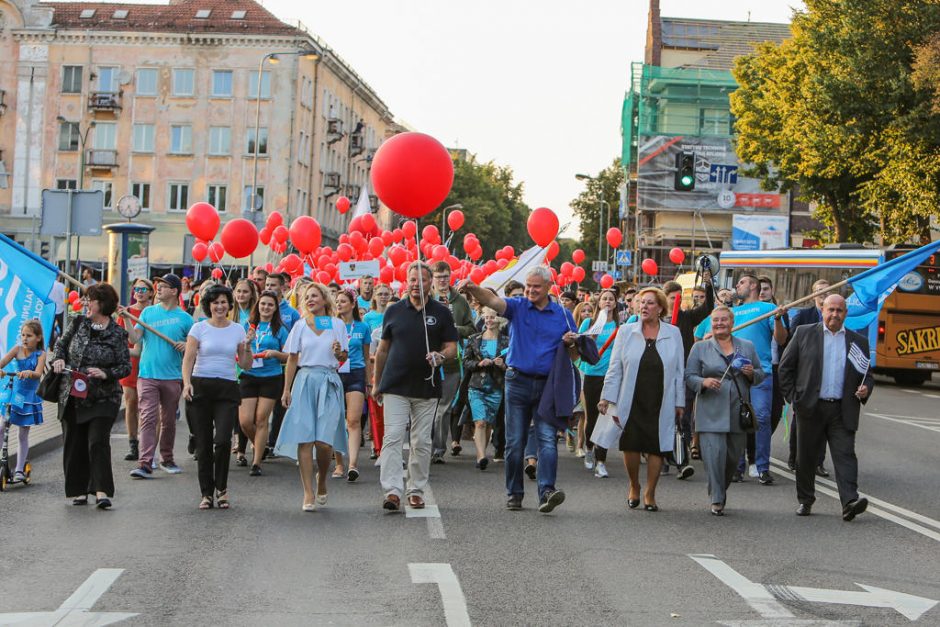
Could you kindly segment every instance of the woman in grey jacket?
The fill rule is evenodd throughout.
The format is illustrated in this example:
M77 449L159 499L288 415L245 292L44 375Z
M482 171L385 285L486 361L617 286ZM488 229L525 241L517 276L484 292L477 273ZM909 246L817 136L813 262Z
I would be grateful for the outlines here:
M734 315L728 307L720 305L711 312L712 338L694 344L684 373L687 386L697 394L695 405L695 419L700 445L701 456L707 475L712 515L723 516L726 499L726 492L746 442L746 434L739 425L740 394L749 402L751 385L760 383L764 376L755 348L750 341L730 336L734 323Z

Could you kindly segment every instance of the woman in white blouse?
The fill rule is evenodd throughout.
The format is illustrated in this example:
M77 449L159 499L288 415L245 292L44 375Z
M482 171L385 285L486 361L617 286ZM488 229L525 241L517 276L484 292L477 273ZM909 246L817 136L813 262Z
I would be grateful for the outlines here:
M324 505L327 501L327 483L330 463L334 450L345 454L348 448L344 417L345 406L342 382L337 372L340 363L348 359L348 343L345 324L333 315L333 306L328 289L323 284L313 283L308 285L300 303L303 319L295 324L284 347L287 358L282 404L287 409L275 448L276 453L299 460L301 478L304 492L303 511L314 511L317 504ZM313 451L316 446L316 493L314 487Z
M187 401L187 417L195 432L199 484L202 496L198 509L207 510L213 508L213 495L220 510L229 508L227 485L230 458L229 449L234 427L237 423L240 397L236 373L236 361L242 369L250 369L252 361L251 343L254 331L247 333L241 325L228 319L228 315L234 304L232 289L221 285L214 285L205 292L200 305L207 318L193 325L188 335L183 361L183 394Z

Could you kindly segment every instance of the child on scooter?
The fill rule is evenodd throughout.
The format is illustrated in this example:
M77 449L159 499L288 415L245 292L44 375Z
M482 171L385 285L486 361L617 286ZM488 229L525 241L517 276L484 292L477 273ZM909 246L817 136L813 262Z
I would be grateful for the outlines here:
M0 369L5 368L11 361L16 360L17 371L10 397L3 402L9 403L9 414L0 418L0 432L8 426L3 423L8 418L10 423L18 427L18 439L19 445L16 468L13 477L13 483L25 481L25 466L27 461L29 448L29 428L43 423L43 408L42 399L37 395L38 384L44 370L46 355L43 349L43 331L41 323L34 319L23 323L20 330L20 344L8 352L0 361Z

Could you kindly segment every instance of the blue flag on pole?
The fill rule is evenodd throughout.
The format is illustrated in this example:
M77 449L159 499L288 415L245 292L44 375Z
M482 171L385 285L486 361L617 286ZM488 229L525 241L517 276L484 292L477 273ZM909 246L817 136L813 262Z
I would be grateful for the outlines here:
M50 298L50 293L58 273L56 267L0 233L0 339L3 343L4 354L19 343L19 331L23 322L32 319L39 319L42 323L45 343L48 344L55 314L55 305Z

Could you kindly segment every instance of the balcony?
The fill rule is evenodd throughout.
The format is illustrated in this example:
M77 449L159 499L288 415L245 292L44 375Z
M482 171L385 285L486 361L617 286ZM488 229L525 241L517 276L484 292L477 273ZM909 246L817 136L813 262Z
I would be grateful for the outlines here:
M88 102L88 107L91 112L110 112L115 113L121 109L121 94L118 92L92 92L89 97Z
M360 132L355 132L349 135L349 157L355 157L363 153L365 149L364 142L364 135Z
M371 209L373 213L377 212L379 209L379 200L377 195L369 195L369 202Z
M327 144L330 145L342 139L345 135L343 128L343 121L339 118L332 117L328 119L327 126Z
M354 201L360 196L361 190L361 185L348 185L346 191L346 197Z
M117 154L117 150L95 149L90 149L86 151L85 165L89 168L99 170L111 170L118 167Z

